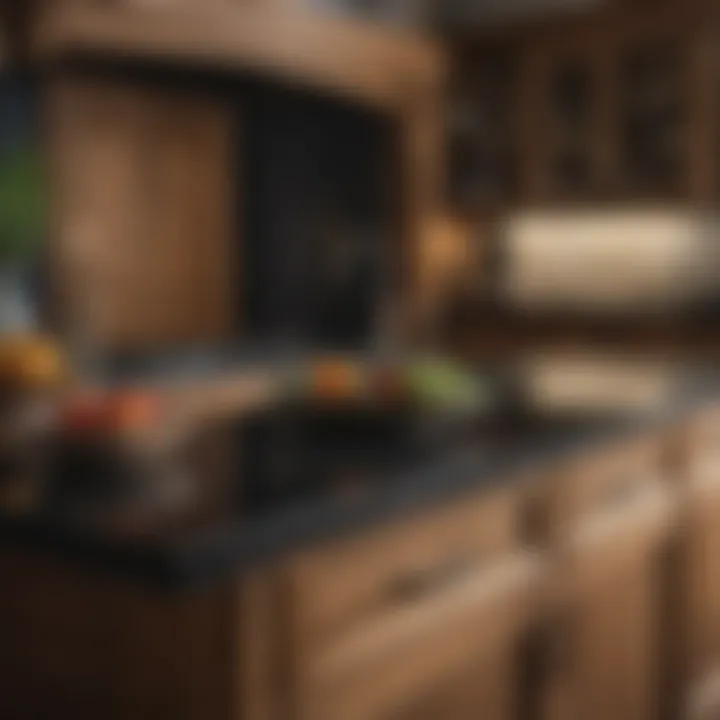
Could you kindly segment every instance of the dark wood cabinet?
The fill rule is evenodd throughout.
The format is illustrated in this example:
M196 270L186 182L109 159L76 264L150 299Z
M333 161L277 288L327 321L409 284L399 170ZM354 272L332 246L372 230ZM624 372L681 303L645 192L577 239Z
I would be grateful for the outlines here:
M492 175L500 189L494 193L503 204L582 203L602 201L682 201L705 204L717 196L717 85L715 52L717 20L694 5L681 8L669 2L651 13L639 7L617 6L580 17L506 31L503 41L495 37L462 42L456 54L455 74L459 79L450 100L450 117L472 118L473 114L500 118L494 129L503 142L495 142L483 126L467 122L449 125L451 144L465 148L456 164L450 155L451 198L463 211L484 212L483 198L462 191L484 184L488 167L481 153L469 149L488 145L496 149ZM503 59L504 66L513 68L512 81L500 76L505 95L485 91L484 76L495 68L493 60L478 61L487 47ZM500 184L497 179L513 177L513 183Z
M583 42L574 38L569 42L541 47L530 51L526 60L529 79L525 90L532 95L526 103L526 110L529 114L525 126L526 137L523 143L526 161L525 191L528 198L538 201L574 201L585 200L605 192L608 186L607 175L602 107L605 100L606 80L595 42Z
M686 131L690 118L691 98L687 95L691 77L690 53L681 38L661 35L629 44L620 50L618 61L618 152L617 183L619 192L634 195L655 195L680 196L690 191L687 182L689 161L686 142Z
M516 56L507 48L477 52L470 52L456 63L456 69L449 88L447 147L449 170L450 194L464 207L486 207L501 203L516 195L519 190L520 172L519 162L520 104L520 65Z

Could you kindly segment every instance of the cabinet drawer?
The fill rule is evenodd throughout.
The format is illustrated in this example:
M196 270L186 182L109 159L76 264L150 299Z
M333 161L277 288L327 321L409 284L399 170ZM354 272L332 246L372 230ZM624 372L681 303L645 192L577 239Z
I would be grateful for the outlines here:
M300 636L303 647L317 649L338 635L352 630L382 612L391 611L409 597L425 593L427 584L441 584L447 579L464 575L469 568L488 563L505 554L518 543L518 499L515 492L502 490L469 500L444 509L435 509L420 518L372 532L364 536L340 542L294 559L287 568L294 607L296 631Z
M720 445L720 408L714 405L699 411L688 424L690 440L694 443L699 445L710 444Z
M628 557L646 557L656 549L668 527L673 511L671 491L660 483L647 483L619 506L587 516L583 522L576 525L573 533L568 536L567 548L571 564L572 576L564 579L578 590L592 591L596 584L602 585L611 568L620 567Z
M661 483L664 477L663 455L661 441L654 439L642 439L627 444L613 445L590 451L564 468L551 491L551 527L558 537L573 533L576 527L594 516L625 512L626 508L633 505L646 488Z
M494 693L492 702L503 708L510 706L514 673L513 651L534 597L533 590L542 577L543 564L539 557L528 552L518 551L468 569L459 577L446 581L400 603L394 608L381 610L307 660L304 667L301 701L303 716L311 720L342 718L346 720L379 720L396 717L395 711L414 708L412 716L444 687L449 689L448 693L439 692L442 702L450 702L458 680L476 674L476 691L464 700L474 711L473 716L510 717L509 713L492 710L486 705L488 696L481 688L485 679L492 678L504 687L504 699ZM447 705L442 715L431 713L432 718L453 716Z

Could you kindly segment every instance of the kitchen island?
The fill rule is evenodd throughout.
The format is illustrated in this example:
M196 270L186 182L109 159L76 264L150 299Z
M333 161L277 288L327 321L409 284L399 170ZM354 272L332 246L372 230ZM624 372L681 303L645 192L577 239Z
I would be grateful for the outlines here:
M541 718L648 718L684 697L715 668L705 647L703 667L692 658L691 630L674 616L693 599L668 600L666 583L673 572L686 572L693 564L668 561L669 547L688 552L684 538L713 523L707 508L720 506L720 482L706 473L693 491L695 457L712 457L720 430L719 394L714 383L702 383L673 407L645 419L531 423L478 434L478 442L392 470L348 494L307 496L277 507L246 508L221 522L181 532L120 532L63 518L26 514L0 517L0 561L4 589L0 596L2 679L0 716L10 718L64 717L95 718L390 720L529 717L527 706ZM678 521L699 505L706 513L691 527ZM664 663L666 643L676 644L672 667Z

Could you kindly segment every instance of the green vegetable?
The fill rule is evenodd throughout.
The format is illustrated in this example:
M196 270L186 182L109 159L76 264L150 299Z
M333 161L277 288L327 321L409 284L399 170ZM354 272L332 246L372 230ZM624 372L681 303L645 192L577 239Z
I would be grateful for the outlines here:
M44 176L40 150L25 146L0 154L0 260L24 258L32 256L39 248L43 240L46 219L45 214L46 200Z
M431 359L421 359L410 364L408 374L411 390L418 403L432 409L443 410L468 410L478 407L486 398L486 394L480 381L475 375L449 362Z

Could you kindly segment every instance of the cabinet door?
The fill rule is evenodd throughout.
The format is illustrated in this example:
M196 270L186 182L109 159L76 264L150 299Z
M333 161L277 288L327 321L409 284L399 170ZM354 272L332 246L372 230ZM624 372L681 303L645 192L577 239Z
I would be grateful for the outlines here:
M596 198L608 189L609 125L607 121L608 105L608 69L595 37L586 32L578 43L540 43L531 51L528 63L529 82L526 112L533 116L526 121L524 151L527 157L527 193L533 202L572 202Z
M688 40L670 33L656 35L631 37L618 47L617 72L617 155L618 167L617 188L624 197L673 197L684 196L692 190L690 183L690 133L697 131L692 122L691 68Z
M656 717L660 658L660 599L663 540L670 515L670 501L663 486L649 482L608 499L608 506L578 520L561 552L566 553L559 569L563 590L548 642L549 678L543 711L547 720L608 720L642 720Z
M469 212L477 212L517 200L520 181L520 135L521 68L517 52L511 46L499 49L480 52L467 52L457 59L449 94L448 132L449 181L452 200Z
M312 720L466 720L480 716L496 720L512 717L512 706L517 697L518 667L514 654L533 601L533 591L543 577L541 560L520 548L518 536L518 504L513 492L500 492L434 512L429 516L336 544L296 559L289 568L288 597L292 598L292 685L289 694L292 705L283 716Z
M425 581L417 578L418 590L398 600L396 607L350 633L310 664L308 680L311 690L300 717L316 720L469 720L480 715L491 720L504 720L513 717L518 692L516 648L523 615L530 603L530 584L538 569L535 558L511 555L490 568L467 569L459 576L440 581L430 580L424 589L420 589Z
M57 304L61 307L61 325L75 340L104 348L138 349L142 347L219 340L229 331L232 312L233 155L231 145L231 116L219 100L124 84L107 79L95 81L63 80L54 88L52 124L56 225L53 265Z
M686 475L680 489L684 511L681 541L681 554L677 565L674 585L681 595L679 626L682 633L680 640L682 669L681 706L685 717L692 718L716 717L720 712L720 417L714 414L696 428L688 449Z

